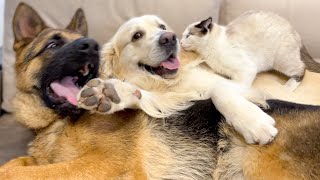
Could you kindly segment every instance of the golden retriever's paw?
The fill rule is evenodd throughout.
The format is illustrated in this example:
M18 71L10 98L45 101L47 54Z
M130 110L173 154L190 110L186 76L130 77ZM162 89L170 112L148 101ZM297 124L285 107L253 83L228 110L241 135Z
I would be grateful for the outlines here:
M264 145L269 143L272 142L278 133L278 131L275 127L275 123L274 119L265 113L264 112L260 112L258 113L253 113L248 117L247 117L250 121L245 124L241 125L245 127L240 128L240 132L243 136L245 138L246 142L250 144L254 144L256 143L260 145Z
M102 80L102 79L97 78L89 81L82 89L78 95L78 107L96 112L103 114L110 114L128 108L135 108L138 103L139 99L141 98L141 94L139 90L131 84L115 79Z
M290 92L292 92L296 90L301 83L301 81L298 81L294 78L290 78L286 83L284 86L284 88L288 90Z
M254 105L247 106L243 105L245 106L239 107L242 110L238 113L231 115L226 115L226 119L244 138L247 143L251 144L255 144L264 145L269 143L272 142L278 133L278 131L275 127L275 120L270 116L262 111L261 109Z

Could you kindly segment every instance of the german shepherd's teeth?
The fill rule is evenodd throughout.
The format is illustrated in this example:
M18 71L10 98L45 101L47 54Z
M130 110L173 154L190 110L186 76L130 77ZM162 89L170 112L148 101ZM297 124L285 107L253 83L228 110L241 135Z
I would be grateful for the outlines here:
M87 76L88 75L90 71L79 70L81 71L79 71L83 76Z
M86 63L83 67L83 68L78 71L84 76L87 76L90 72L91 71L89 70L94 68L94 65L90 63Z

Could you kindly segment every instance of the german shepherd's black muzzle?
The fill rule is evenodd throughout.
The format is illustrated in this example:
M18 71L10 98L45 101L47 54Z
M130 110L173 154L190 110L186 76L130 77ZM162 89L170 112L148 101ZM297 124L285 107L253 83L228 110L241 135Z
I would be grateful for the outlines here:
M69 116L73 119L77 119L81 114L82 110L78 108L76 99L78 91L90 80L97 77L99 66L99 45L95 40L87 38L81 38L69 43L64 44L60 42L58 37L51 51L52 55L47 59L43 69L39 74L40 80L40 87L41 95L46 105L47 106L53 109L62 116Z

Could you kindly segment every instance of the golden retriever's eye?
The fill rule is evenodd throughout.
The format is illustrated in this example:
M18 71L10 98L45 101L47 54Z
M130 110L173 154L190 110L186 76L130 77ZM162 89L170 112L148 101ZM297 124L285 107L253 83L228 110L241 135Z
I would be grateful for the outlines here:
M166 30L166 26L162 24L158 26L160 27L158 28L165 30Z
M143 37L143 33L141 32L137 32L133 35L132 40L133 41L135 41L141 39Z

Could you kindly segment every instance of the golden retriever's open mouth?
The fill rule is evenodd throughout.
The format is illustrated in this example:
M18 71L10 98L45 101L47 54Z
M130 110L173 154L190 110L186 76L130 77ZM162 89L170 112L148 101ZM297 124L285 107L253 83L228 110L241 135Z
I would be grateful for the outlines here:
M160 63L159 66L155 67L150 66L145 64L139 63L139 66L142 67L149 72L149 73L158 75L164 78L168 78L176 74L180 66L179 58L174 55L170 55L168 58Z

